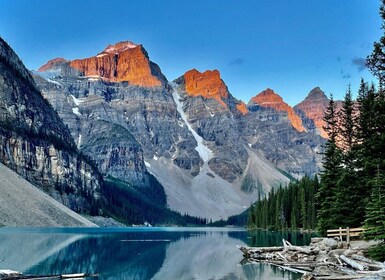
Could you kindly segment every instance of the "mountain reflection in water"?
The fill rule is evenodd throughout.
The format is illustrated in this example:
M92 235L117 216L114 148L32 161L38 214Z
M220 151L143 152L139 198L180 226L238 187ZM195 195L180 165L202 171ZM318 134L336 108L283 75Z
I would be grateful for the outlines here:
M235 245L252 245L263 246L274 245L283 237L280 233L258 232L250 233L240 229L208 228L134 228L112 229L99 228L95 229L8 229L2 228L0 232L0 268L7 268L20 271L26 274L55 274L83 272L88 273L100 273L99 279L187 279L299 279L300 275L282 270L263 264L252 264L240 265L242 254ZM297 240L290 237L299 237L295 235L285 237L297 244L303 243L303 235Z

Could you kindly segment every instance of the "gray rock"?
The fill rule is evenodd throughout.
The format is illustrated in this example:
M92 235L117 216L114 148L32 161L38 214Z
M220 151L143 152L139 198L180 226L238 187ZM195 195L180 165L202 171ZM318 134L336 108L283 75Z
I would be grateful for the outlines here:
M86 159L79 154L70 133L57 114L39 92L30 74L9 46L0 38L0 161L34 184L40 187L64 204L74 210L78 211L87 212L95 210L94 206L100 198L100 177L97 171L90 166Z

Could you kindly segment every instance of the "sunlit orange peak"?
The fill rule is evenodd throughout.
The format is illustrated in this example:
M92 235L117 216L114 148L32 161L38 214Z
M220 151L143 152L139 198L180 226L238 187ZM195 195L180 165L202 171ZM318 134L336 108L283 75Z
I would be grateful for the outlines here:
M277 94L271 89L268 88L260 93L256 96L251 99L253 102L263 107L272 108L278 111L283 111L287 112L288 116L288 118L295 129L301 132L306 131L299 116L297 115L293 109L293 108L283 101L282 97Z
M220 77L220 74L218 70L208 70L202 73L195 69L192 69L184 74L185 84L185 88L187 93L192 96L202 96L206 98L213 98L219 101L222 105L222 106L226 107L225 103L222 100L222 98L228 98L228 91L226 86Z

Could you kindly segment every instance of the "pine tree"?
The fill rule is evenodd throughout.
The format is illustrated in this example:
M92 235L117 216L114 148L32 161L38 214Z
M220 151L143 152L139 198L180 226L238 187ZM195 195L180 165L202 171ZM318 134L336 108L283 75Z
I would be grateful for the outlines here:
M318 228L321 233L325 233L327 229L330 229L335 227L337 223L335 219L336 195L337 181L339 180L341 173L341 157L342 153L337 144L337 139L339 131L338 127L337 106L333 99L333 95L330 95L329 103L323 118L326 124L324 128L328 135L328 139L324 147L324 152L323 165L324 169L321 175L321 183L317 195L317 199L319 204L318 219Z
M371 256L379 260L384 261L385 259L385 175L378 172L376 176L373 181L373 187L370 199L367 205L367 213L365 221L366 232L365 233L365 237L369 239L381 240L381 245L368 252Z
M342 156L341 158L342 166L340 178L337 182L335 207L333 207L335 211L335 218L338 223L336 226L341 227L359 227L363 223L365 212L365 196L362 195L362 185L358 179L356 170L357 164L357 132L357 120L356 115L357 115L352 97L350 86L349 86L342 105L342 109L339 113L339 140L338 144L342 147Z

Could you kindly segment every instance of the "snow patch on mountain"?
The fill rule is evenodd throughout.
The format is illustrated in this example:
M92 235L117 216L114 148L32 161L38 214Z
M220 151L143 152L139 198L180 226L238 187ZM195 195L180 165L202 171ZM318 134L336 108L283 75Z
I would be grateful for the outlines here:
M204 144L204 139L199 135L197 133L192 127L190 123L189 123L186 115L184 111L183 110L183 102L180 101L180 97L177 92L176 88L172 85L173 89L172 95L177 106L177 110L180 114L182 120L186 123L187 127L197 142L197 146L195 149L198 153L201 158L204 162L208 162L213 156L213 152Z

